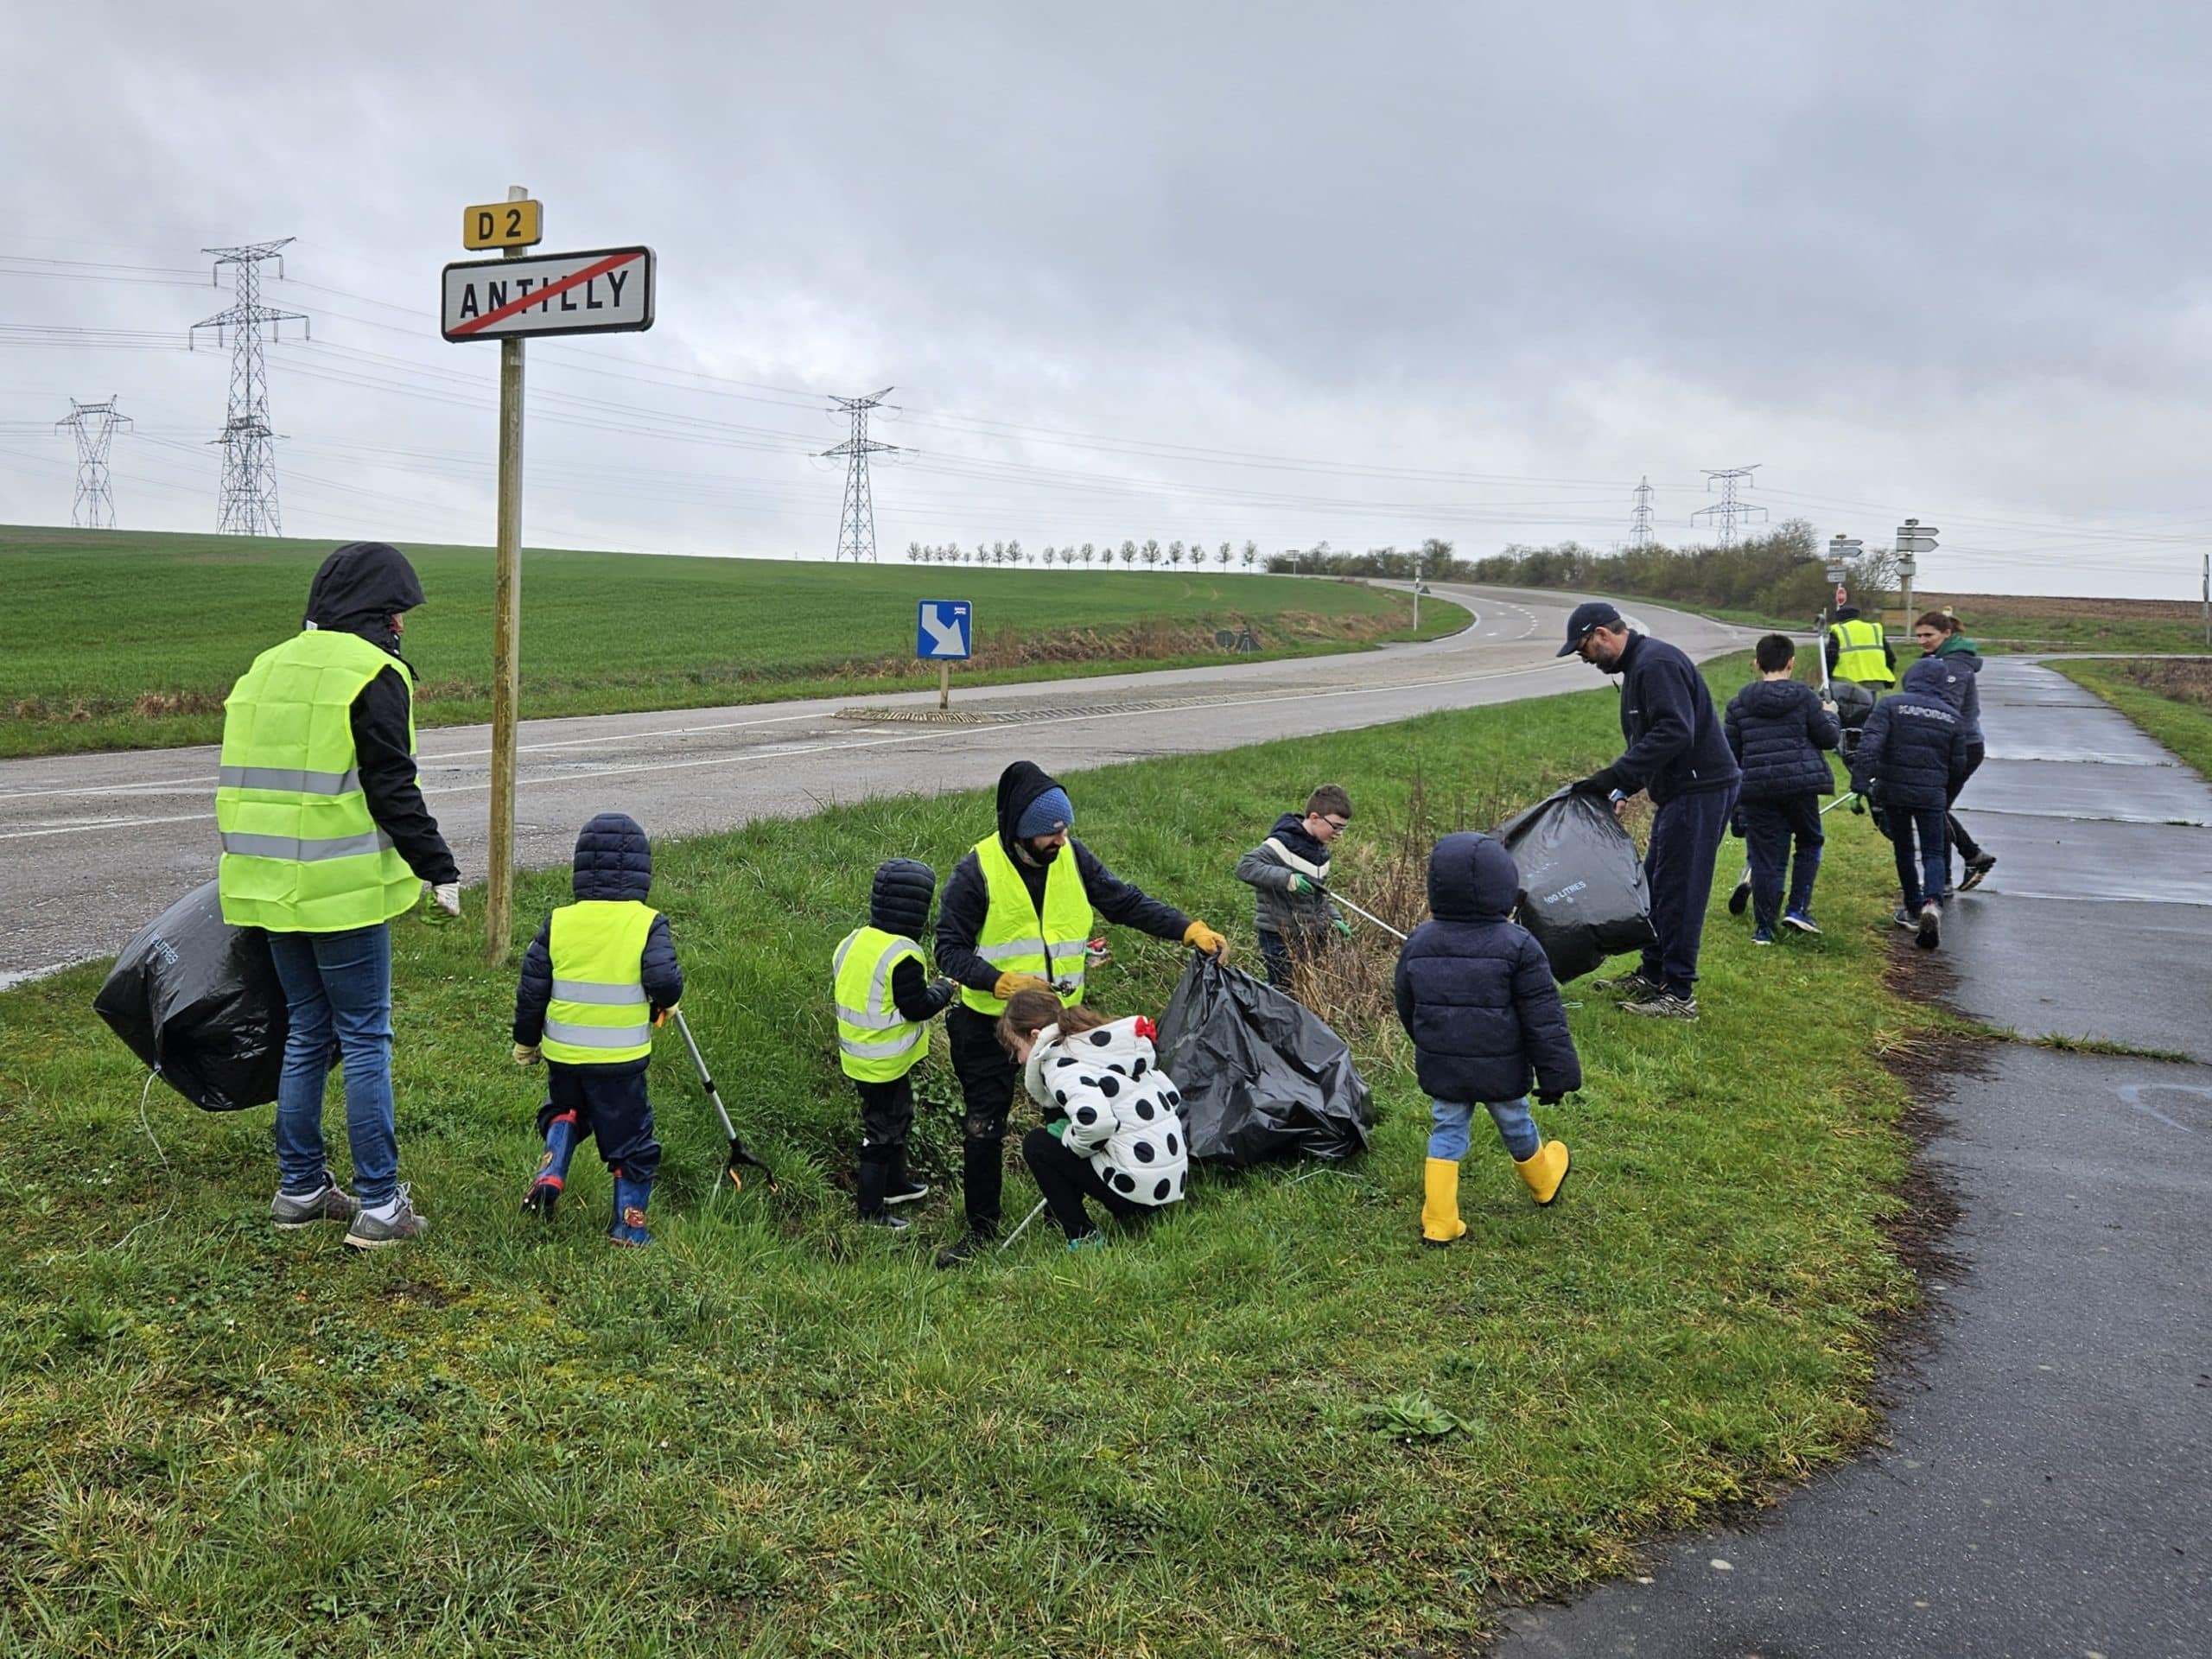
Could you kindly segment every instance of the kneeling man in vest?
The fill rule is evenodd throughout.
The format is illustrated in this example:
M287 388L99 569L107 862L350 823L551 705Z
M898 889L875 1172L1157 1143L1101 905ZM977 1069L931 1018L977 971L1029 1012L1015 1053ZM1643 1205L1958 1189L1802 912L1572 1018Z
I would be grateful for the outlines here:
M1020 760L1005 769L997 785L997 829L961 860L944 888L935 940L937 968L961 983L960 1000L946 1017L950 1057L963 1097L963 1192L968 1231L958 1243L938 1254L938 1265L950 1268L982 1252L999 1232L1003 1171L1002 1146L1019 1070L997 1039L997 1020L1015 990L1051 989L1068 1007L1082 1001L1093 909L1109 920L1219 957L1227 951L1221 935L1118 878L1070 833L1075 815L1065 791L1033 763Z
M298 1230L322 1221L346 1224L348 1245L371 1249L418 1238L428 1227L399 1179L391 1058L392 1040L390 920L414 906L426 881L442 912L459 914L459 870L417 786L410 669L399 654L404 613L424 602L416 572L397 550L381 543L342 545L324 560L310 587L303 632L260 654L226 697L216 801L221 913L232 926L263 928L286 1000L289 1020L274 1128L281 1185L271 1207L278 1227ZM357 1197L339 1186L326 1161L321 1118L333 1046L342 1058L346 1131Z
M662 1150L655 1138L646 1079L653 1027L681 1001L683 977L666 918L646 905L652 877L650 844L639 824L625 814L607 812L593 818L579 835L571 869L575 903L551 912L526 952L520 972L512 1035L517 1064L548 1063L549 1096L538 1117L546 1147L524 1209L551 1220L578 1141L591 1136L613 1179L613 1243L647 1245L646 1211Z

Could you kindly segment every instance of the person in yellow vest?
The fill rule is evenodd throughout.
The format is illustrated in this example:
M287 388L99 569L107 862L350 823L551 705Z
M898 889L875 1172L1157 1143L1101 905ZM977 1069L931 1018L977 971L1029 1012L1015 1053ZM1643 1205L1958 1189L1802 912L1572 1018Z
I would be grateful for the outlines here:
M1829 675L1868 687L1878 696L1885 690L1894 690L1897 681L1895 654L1879 622L1864 619L1857 607L1847 606L1839 608L1827 634L1826 652Z
M832 955L832 987L842 1070L855 1084L861 1102L862 1132L855 1191L858 1217L864 1224L903 1233L909 1224L889 1207L919 1201L930 1189L907 1174L906 1141L915 1108L910 1073L927 1052L927 1023L951 1003L958 988L951 978L926 979L918 938L926 927L937 883L931 866L903 857L886 861L874 872L868 925L846 936Z
M961 1240L937 1255L938 1267L954 1267L987 1250L999 1234L1003 1175L1002 1143L1019 1073L997 1036L997 1020L1015 990L1055 989L1067 1006L1082 1001L1094 909L1109 921L1225 957L1228 943L1217 931L1116 877L1084 843L1072 838L1073 809L1065 791L1035 765L1025 760L1007 767L996 785L997 829L962 859L944 887L936 931L936 962L962 988L946 1021L951 1058L963 1098L963 1193L967 1230Z
M404 613L424 602L419 581L409 561L386 543L341 545L324 560L311 585L302 632L259 655L226 697L216 800L220 907L229 925L264 929L287 1004L288 1025L275 1128L280 1185L271 1209L280 1229L343 1222L349 1246L376 1249L420 1236L427 1226L399 1179L391 1069L390 920L415 906L425 882L447 915L459 914L459 870L416 784L410 669L399 654ZM327 1164L321 1117L333 1046L341 1059L354 1193L340 1187Z
M573 904L551 911L525 953L518 980L512 1035L517 1064L548 1063L548 1095L537 1123L546 1142L538 1169L523 1203L524 1211L552 1220L578 1141L593 1138L614 1183L610 1242L628 1247L650 1244L645 1216L660 1158L645 1079L654 1028L680 1001L684 982L666 918L646 904L652 884L652 848L641 826L624 813L602 813L589 820L578 836L572 863Z

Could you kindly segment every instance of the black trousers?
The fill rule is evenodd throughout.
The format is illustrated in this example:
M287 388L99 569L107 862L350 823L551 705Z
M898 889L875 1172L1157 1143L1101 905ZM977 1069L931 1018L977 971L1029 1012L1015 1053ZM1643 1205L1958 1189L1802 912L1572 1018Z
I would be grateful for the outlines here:
M1655 942L1644 950L1640 969L1646 978L1662 982L1669 992L1686 999L1693 996L1702 933L1719 847L1735 807L1739 785L1733 784L1678 797L1656 808L1644 861Z
M957 1001L946 1016L952 1065L963 1101L963 1205L970 1230L994 1236L1000 1227L1004 1169L1002 1143L1018 1080L1015 1064L996 1039L996 1016L982 1014Z
M577 1139L594 1138L604 1164L635 1180L650 1184L655 1179L663 1149L656 1139L644 1063L608 1066L547 1061L549 1101L540 1109L537 1129L542 1136L554 1118L569 1111L575 1115Z
M1948 848L1956 850L1961 858L1969 860L1980 855L1981 849L1955 814L1947 809L1957 800L1966 784L1982 763L1986 754L1986 746L1980 742L1968 745L1967 774L1948 791L1946 821ZM1946 861L1948 876L1948 854L1947 850Z
M886 1082L854 1081L861 1104L863 1149L893 1149L905 1146L915 1111L910 1073Z
M1022 1154L1046 1202L1071 1241L1096 1230L1084 1205L1086 1198L1097 1200L1116 1217L1127 1221L1150 1213L1150 1207L1134 1202L1112 1191L1084 1155L1069 1151L1058 1138L1041 1128L1031 1130L1022 1141Z

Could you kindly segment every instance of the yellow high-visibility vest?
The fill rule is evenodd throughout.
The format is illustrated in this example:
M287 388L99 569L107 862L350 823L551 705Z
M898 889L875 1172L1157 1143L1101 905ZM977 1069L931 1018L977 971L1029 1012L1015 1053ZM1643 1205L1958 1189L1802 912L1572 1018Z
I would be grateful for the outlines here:
M218 888L226 922L284 932L341 931L379 924L411 908L420 895L420 882L371 815L359 778L351 721L352 703L373 678L395 668L412 689L407 665L359 636L341 631L309 629L260 654L227 696L215 808L221 847ZM410 694L409 747L415 746Z
M989 906L976 942L977 955L1001 972L1027 973L1068 988L1058 992L1064 1007L1081 1002L1093 911L1077 870L1071 843L1046 868L1042 918L1020 875L995 834L979 842L974 849L987 882ZM1005 1000L963 984L960 989L963 1004L977 1012L995 1016L1005 1010Z
M1838 658L1831 672L1836 676L1865 684L1895 685L1897 676L1887 660L1883 628L1878 624L1862 618L1833 624L1828 631L1838 645Z
M891 978L897 965L905 960L922 961L922 952L916 942L871 925L854 931L840 944L833 956L833 991L838 1028L841 1065L845 1075L864 1082L888 1082L906 1074L926 1052L927 1029L922 1022L906 1020L898 1011L891 994Z
M547 1009L541 1052L544 1058L575 1065L607 1065L646 1058L652 1046L651 1007L642 984L642 953L657 912L635 900L583 900L553 911L549 922L549 947L553 975L552 997Z

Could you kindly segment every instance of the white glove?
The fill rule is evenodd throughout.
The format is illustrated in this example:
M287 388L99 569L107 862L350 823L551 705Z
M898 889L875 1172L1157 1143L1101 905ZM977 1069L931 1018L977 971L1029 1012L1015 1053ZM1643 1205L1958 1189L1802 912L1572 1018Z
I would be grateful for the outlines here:
M461 914L460 889L458 881L433 885L432 897L435 906L450 916L457 917Z

